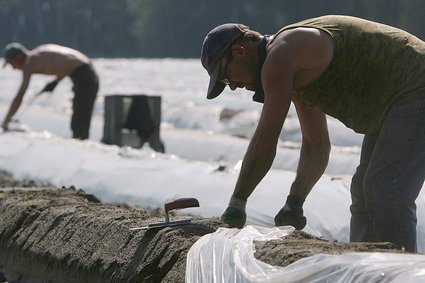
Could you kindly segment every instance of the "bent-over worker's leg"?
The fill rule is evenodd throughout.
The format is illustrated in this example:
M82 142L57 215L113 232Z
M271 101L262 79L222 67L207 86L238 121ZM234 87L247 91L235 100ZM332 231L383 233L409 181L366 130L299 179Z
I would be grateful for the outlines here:
M98 88L98 79L96 74L90 65L85 65L82 69L78 70L77 68L77 73L72 78L74 83L73 90L74 94L73 103L73 112L71 120L71 128L73 132L73 138L82 139L87 139L89 136L89 131L92 113L97 94Z
M367 208L373 220L375 232L378 240L391 242L403 247L408 251L412 252L416 251L416 206L415 201L424 183L425 171L425 98L414 102L398 106L389 111L378 137L363 183L366 203Z
M377 240L373 226L373 222L367 210L364 196L363 187L364 177L367 169L378 137L374 135L365 135L363 140L360 159L360 163L356 170L351 182L351 195L352 203L350 207L351 214L350 231L350 242L376 242Z

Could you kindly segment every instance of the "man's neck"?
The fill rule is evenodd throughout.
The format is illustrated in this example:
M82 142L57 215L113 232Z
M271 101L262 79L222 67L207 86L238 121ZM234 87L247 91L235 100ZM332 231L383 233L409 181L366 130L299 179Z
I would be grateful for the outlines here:
M264 102L264 92L262 86L261 77L261 73L262 67L266 57L266 50L267 44L270 40L268 36L263 36L260 41L257 45L257 59L256 63L257 67L256 68L256 76L257 80L256 85L256 90L254 95L253 98L254 101L262 103Z

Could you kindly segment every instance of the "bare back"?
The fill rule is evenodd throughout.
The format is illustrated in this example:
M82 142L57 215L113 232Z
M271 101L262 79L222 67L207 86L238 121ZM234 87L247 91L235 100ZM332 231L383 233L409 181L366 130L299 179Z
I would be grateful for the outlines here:
M44 44L46 45L41 45L28 52L26 60L23 68L23 72L29 75L34 73L39 74L54 75L61 78L68 76L80 65L90 63L90 59L85 55L78 51L67 47L53 44Z

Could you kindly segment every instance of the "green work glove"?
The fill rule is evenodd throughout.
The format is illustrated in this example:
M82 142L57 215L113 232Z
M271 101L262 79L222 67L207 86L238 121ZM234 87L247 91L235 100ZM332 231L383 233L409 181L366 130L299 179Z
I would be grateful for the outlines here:
M245 225L246 219L246 213L245 211L246 201L241 200L236 198L232 196L232 197L227 208L221 216L221 220L231 228L235 227L240 229L241 228Z
M277 226L282 226L289 225L293 226L297 230L302 230L306 225L306 217L303 216L303 210L302 205L303 207L304 200L294 195L288 195L286 203L284 206L274 218L275 224Z

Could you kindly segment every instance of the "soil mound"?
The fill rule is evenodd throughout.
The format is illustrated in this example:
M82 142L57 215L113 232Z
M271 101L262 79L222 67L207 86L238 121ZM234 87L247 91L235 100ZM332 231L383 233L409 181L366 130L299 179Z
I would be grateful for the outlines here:
M218 223L203 223L203 225L184 225L177 228L167 228L144 231L129 231L129 228L147 224L151 222L161 222L164 218L152 216L149 212L90 201L92 197L73 189L49 189L37 190L16 188L0 191L0 230L1 252L0 261L8 279L19 280L29 279L39 282L47 281L64 282L184 282L185 256L192 244L201 236L214 231Z
M199 237L213 232L223 224L217 219L202 223L139 231L130 231L129 228L164 221L158 210L142 210L119 205L102 203L94 196L73 188L58 189L48 185L25 180L17 181L6 174L0 172L0 210L0 281L19 282L184 282L187 252ZM325 241L302 232L296 232L282 240L256 243L256 258L273 265L285 266L299 259L320 253L338 254L356 251L380 251L399 252L393 245L386 243L341 243ZM15 187L26 183L27 187ZM187 218L181 216L172 219Z

